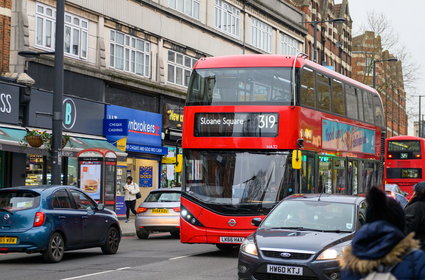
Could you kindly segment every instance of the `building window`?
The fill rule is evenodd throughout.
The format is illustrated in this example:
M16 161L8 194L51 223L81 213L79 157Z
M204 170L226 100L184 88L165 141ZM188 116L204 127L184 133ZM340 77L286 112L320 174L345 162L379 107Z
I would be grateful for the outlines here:
M286 55L296 55L298 52L299 54L299 42L295 39L283 33L282 32L281 41L281 54Z
M215 18L215 27L220 30L230 35L238 38L240 32L239 28L240 20L240 10L233 6L221 0L215 0L215 11L216 9Z
M270 53L271 51L271 45L272 27L265 23L255 18L252 18L252 45L266 52Z
M65 13L64 40L64 53L69 56L83 59L87 59L88 53L88 21L85 19L69 13ZM36 46L45 49L54 50L55 46L54 38L55 30L55 26L56 10L49 6L43 4L37 3L36 6Z
M197 60L193 58L171 50L168 50L168 69L167 82L187 87L189 83L189 79L191 74L192 69L195 64Z
M150 76L150 65L151 61L150 48L150 43L132 36L127 35L121 32L111 30L110 35L110 66L116 69L125 71L148 77Z
M373 71L373 59L370 57L366 57L365 60L365 72L366 76L371 76Z
M174 9L179 11L194 18L199 19L200 1L201 0L169 0L169 6Z

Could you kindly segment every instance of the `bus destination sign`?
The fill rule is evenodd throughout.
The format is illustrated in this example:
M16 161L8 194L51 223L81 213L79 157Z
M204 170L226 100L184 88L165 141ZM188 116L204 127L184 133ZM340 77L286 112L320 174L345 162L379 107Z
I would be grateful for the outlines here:
M195 117L194 134L195 137L276 137L278 134L278 113L261 112L237 113L231 112L233 113L196 113Z

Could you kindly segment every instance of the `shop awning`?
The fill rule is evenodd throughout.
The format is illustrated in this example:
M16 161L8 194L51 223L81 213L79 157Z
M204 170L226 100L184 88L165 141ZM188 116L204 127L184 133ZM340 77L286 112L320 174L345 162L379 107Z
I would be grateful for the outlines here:
M26 130L16 128L0 127L0 151L6 151L20 153L33 154L44 155L48 155L48 150L42 147L36 148L31 147L23 140L26 134ZM80 137L71 137L67 144L62 151L63 156L70 157L76 157L77 153L84 149L97 147L98 148L104 148L109 149L115 152L118 156L118 160L125 161L127 154L124 152L118 149L113 145L105 140L101 139L96 139Z

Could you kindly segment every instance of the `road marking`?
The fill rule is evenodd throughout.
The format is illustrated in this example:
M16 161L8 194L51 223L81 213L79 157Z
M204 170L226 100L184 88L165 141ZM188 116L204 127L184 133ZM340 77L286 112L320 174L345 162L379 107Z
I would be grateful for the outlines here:
M131 268L132 267L123 267L121 268L120 268L113 270L102 271L100 272L88 274L77 276L68 278L64 278L60 280L70 280L83 278L98 275L108 273L116 271L119 271Z
M180 256L178 257L171 258L168 260L174 260L184 258L189 257L191 256Z

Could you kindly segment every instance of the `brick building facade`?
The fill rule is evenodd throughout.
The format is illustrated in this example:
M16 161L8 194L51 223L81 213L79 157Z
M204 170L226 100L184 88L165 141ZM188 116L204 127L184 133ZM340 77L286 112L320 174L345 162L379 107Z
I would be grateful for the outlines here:
M0 0L0 73L4 73L9 71L10 51L11 22L11 18L12 0Z

